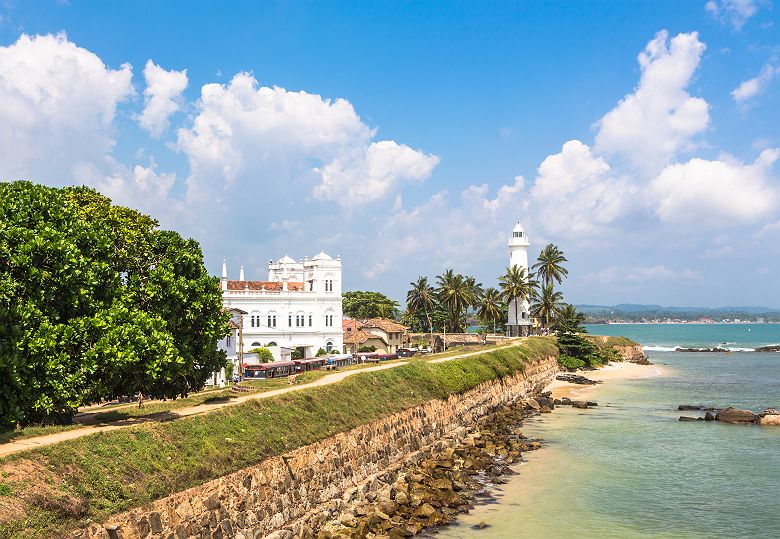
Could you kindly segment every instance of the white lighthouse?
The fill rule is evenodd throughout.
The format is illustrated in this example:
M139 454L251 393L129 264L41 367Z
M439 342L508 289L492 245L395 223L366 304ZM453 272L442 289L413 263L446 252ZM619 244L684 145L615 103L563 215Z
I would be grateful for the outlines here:
M508 313L507 336L529 336L532 325L532 321L530 315L530 306L528 300L521 300L516 306L516 300L511 300L508 306ZM528 254L527 249L530 244L528 237L519 221L514 228L508 244L509 252L509 265L524 268L527 274L529 270L528 263Z

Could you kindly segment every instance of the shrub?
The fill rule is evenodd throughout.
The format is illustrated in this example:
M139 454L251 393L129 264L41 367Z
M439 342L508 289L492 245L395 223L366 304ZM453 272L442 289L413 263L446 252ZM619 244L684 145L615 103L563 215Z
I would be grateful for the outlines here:
M274 361L274 357L272 353L268 348L262 347L258 347L250 350L249 349L249 353L257 353L260 361L263 362L269 362Z
M316 353L315 357L319 357L327 355L327 351L324 348L320 347Z
M363 346L358 349L358 352L374 352L376 351L376 347L374 346Z
M585 362L584 361L574 357L566 355L558 355L558 362L560 366L570 370L576 370L585 366Z

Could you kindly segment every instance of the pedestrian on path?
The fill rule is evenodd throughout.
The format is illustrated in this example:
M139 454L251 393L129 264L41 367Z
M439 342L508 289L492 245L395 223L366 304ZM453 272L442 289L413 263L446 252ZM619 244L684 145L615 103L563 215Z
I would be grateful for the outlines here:
M137 393L136 397L138 401L138 407L139 409L144 408L144 397L143 393L139 390Z

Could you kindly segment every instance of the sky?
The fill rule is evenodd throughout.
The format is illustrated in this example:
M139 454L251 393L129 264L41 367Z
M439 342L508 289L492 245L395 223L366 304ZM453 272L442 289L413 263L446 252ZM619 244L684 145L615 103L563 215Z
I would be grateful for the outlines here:
M780 7L767 0L484 2L282 1L274 2L32 1L0 0L0 179L27 179L50 186L90 185L119 203L141 210L202 245L208 270L218 276L224 258L232 279L244 264L247 279L266 279L268 261L288 254L297 259L323 251L342 258L344 290L377 290L403 302L410 283L422 274L432 279L449 267L493 287L508 264L507 242L514 224L521 220L530 238L532 259L550 241L568 257L569 277L562 288L568 302L596 304L641 303L706 306L753 305L779 307L780 219Z

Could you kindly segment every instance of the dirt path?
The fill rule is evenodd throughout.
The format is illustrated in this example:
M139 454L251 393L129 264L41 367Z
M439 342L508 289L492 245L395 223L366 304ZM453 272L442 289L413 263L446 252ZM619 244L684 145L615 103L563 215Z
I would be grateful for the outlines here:
M114 422L112 424L91 426L30 438L13 441L0 445L0 458L25 450L38 448L100 432L106 432L144 423L166 421L191 416L205 414L225 407L232 406L251 400L268 398L294 391L337 383L354 374L378 371L394 368L408 364L408 360L358 369L337 372L323 377L313 382L233 398L228 401L197 405L164 412L150 416L131 418ZM480 355L496 349L492 348L488 350L483 350L430 360L431 364ZM513 342L510 346L517 346L523 339Z

